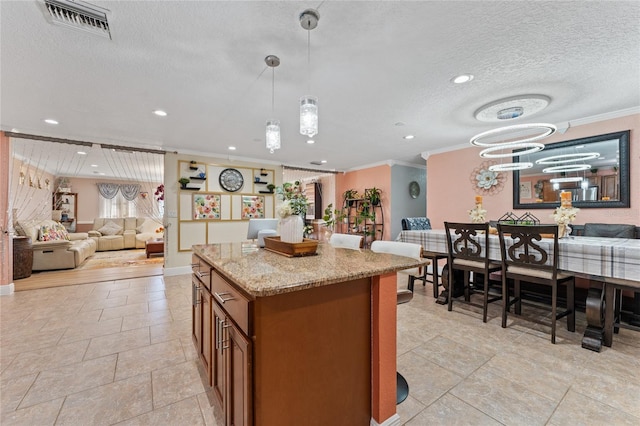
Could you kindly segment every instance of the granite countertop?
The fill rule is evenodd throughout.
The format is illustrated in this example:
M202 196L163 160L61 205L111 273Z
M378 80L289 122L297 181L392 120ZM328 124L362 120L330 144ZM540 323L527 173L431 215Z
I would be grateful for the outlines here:
M379 253L374 253L369 250L353 250L333 247L322 243L318 245L317 255L313 256L290 258L257 247L248 243L220 243L222 244L196 245L192 247L194 253L204 259L220 273L249 295L255 297L263 297L327 285L350 280L369 277L414 267L427 263L427 260L417 260L411 258Z

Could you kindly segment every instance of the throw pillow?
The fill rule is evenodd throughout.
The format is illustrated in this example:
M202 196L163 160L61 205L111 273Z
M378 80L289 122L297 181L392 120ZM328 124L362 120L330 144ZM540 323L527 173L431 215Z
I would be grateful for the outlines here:
M156 229L158 229L161 225L157 222L153 220L149 219L146 219L141 225L136 228L137 233L155 233Z
M103 235L108 236L109 236L122 234L123 228L113 222L107 222L104 226L97 230Z
M66 228L60 223L56 222L55 227L56 230L61 238L62 239L70 240L70 237L68 232Z
M54 226L43 225L40 229L40 233L39 238L40 241L50 241L61 240L65 239Z

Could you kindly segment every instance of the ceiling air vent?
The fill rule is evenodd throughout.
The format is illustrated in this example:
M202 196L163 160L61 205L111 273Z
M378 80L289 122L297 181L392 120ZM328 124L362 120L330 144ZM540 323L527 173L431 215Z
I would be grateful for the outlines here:
M79 1L65 0L44 0L45 7L52 23L57 24L102 36L111 39L111 35L107 18L107 10L90 4Z

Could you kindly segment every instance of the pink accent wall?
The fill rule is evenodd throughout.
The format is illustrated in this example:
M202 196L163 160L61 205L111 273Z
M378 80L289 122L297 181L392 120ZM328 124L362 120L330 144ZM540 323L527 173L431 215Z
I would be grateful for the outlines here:
M465 222L469 221L467 211L474 207L474 196L477 195L470 180L471 171L485 160L479 157L480 149L470 146L469 148L432 155L427 159L427 214L434 229L444 229L444 220ZM597 208L581 209L577 216L576 225L588 222L618 223L640 225L640 113L628 116L570 128L563 134L557 134L543 141L545 144L620 131L630 130L630 172L631 208ZM487 211L487 219L497 219L508 211L520 216L529 210L512 209L512 192L513 182L512 173L509 172L503 189L500 193L493 195L483 194L483 206ZM551 214L554 209L533 209L529 211L544 223L551 223Z
M334 207L341 208L343 204L343 194L347 189L356 189L361 196L364 192L365 188L370 188L375 187L381 190L381 201L384 217L384 231L383 240L392 240L391 231L391 224L392 222L390 205L391 179L391 167L386 165L359 170L336 175Z

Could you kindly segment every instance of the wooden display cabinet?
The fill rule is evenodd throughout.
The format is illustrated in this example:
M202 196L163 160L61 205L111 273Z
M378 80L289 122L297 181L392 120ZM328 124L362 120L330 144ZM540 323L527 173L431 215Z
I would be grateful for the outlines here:
M77 216L77 193L65 192L58 192L53 194L53 210L60 210L62 215L60 222L66 228L68 232L76 232Z

